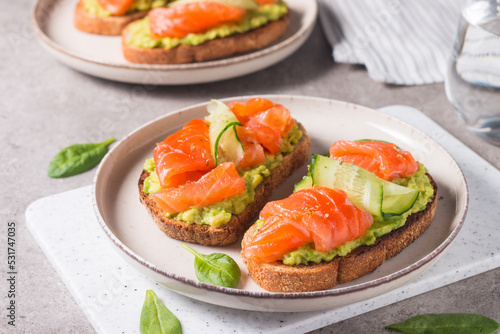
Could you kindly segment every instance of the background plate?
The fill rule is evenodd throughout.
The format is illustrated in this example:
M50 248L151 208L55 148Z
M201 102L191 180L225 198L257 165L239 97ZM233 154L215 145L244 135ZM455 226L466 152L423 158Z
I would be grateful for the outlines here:
M60 61L77 70L94 76L117 81L141 84L154 84L179 85L209 82L232 78L255 72L279 62L294 52L306 41L313 29L317 14L317 5L315 0L287 0L291 13L290 23L284 35L268 47L254 52L224 59L199 63L175 65L156 65L134 64L127 62L123 57L121 50L121 36L102 36L81 32L74 27L73 22L74 10L78 0L38 0L33 9L32 18L32 24L42 45Z
M222 288L198 282L193 269L193 255L180 247L181 242L167 237L157 228L138 199L137 183L144 160L151 157L155 143L160 141L193 118L200 118L206 115L206 103L180 110L151 122L133 132L114 147L103 161L97 173L94 183L94 209L105 232L127 261L152 279L175 291L195 299L223 306L249 310L268 311L307 311L325 309L344 305L370 298L391 290L410 280L432 265L457 234L465 218L468 200L467 186L461 170L455 161L439 144L423 133L396 119L371 109L338 101L309 97L270 95L266 97L289 108L293 116L304 125L310 135L313 153L324 153L335 140L346 139L374 138L394 142L404 149L411 151L415 158L425 164L438 184L440 197L436 216L428 231L399 255L387 261L373 273L330 290L302 293L270 293L260 288L249 278L239 255L240 248L238 244L222 248L193 245L200 253L222 252L227 253L239 263L243 273L241 281L235 289ZM293 186L306 172L305 166L290 177L275 193L273 198L283 198L291 193ZM250 97L235 97L227 100L245 100Z

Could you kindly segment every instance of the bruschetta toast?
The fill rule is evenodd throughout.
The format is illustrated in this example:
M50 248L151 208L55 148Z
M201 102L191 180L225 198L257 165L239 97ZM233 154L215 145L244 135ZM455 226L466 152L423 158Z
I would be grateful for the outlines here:
M423 165L415 161L409 152L401 150L393 144L377 141L341 141L334 143L330 149L330 157L314 155L309 168L309 174L297 185L294 193L286 199L268 203L260 213L260 218L244 235L241 255L251 278L264 289L276 292L302 292L329 289L339 283L344 283L372 272L386 260L398 254L427 230L435 214L437 202L437 185Z
M165 8L158 8L153 10L143 19L132 22L122 32L122 49L125 59L133 63L152 64L177 64L199 62L222 58L237 54L261 49L278 39L286 30L290 20L290 15L286 2L275 0L247 0L187 1L179 0L171 3Z
M290 113L285 107L261 98L255 98L245 102L234 102L227 105L219 101L212 101L208 106L210 115L204 120L192 120L176 133L169 136L163 142L158 143L153 153L153 158L146 161L144 169L141 173L138 186L141 201L160 229L171 238L205 245L222 246L236 242L253 222L261 209L269 200L275 188L287 179L296 169L305 164L309 157L310 141L303 126L291 117Z

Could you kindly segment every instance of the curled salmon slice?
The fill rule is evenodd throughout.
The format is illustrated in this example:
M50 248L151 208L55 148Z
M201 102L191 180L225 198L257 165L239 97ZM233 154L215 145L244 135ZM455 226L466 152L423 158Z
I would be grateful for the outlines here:
M295 124L295 120L292 118L288 109L267 99L259 98L252 98L245 102L241 102L235 101L228 104L229 107L244 127L252 131L260 144L271 154L275 154L281 151L281 147L282 137L286 137Z
M316 250L326 253L336 248L342 244L363 235L373 222L373 218L370 213L356 207L347 197L346 192L323 187L316 187L300 190L285 199L268 203L260 213L260 218L266 222L254 238L244 250L246 257L254 257L263 262L270 262L278 260L287 253L298 248L308 242L312 241ZM293 248L274 233L282 233L286 236L286 240L295 240ZM268 227L267 224L287 225L274 228ZM273 240L272 244L265 245L269 240ZM308 233L303 232L301 228L306 229ZM292 239L293 234L298 239Z
M390 181L396 178L412 175L418 170L419 164L413 157L410 152L406 151L398 150L396 144L377 141L354 141L342 140L334 143L330 149L330 157L334 159L340 160L354 164L371 172L383 179Z
M261 112L263 112L275 106L275 103L269 100L256 97L258 98L251 98L245 102L241 102L235 101L228 104L229 109L230 108L241 123L244 124L248 121L250 116L255 115Z
M282 137L287 135L289 129L289 125L292 120L292 127L295 121L291 118L289 110L280 105L276 105L267 110L251 116L249 120L243 125L247 128L254 130L260 143L272 154L275 154L281 151L281 147Z
M252 98L245 102L239 102L235 101L228 104L228 106L233 112L240 122L244 125L252 118L258 115L262 118L267 118L266 125L273 127L279 132L281 136L286 136L291 128L295 125L295 120L290 116L290 112L284 107L269 100L261 98ZM264 115L259 115L273 108L278 108Z
M229 6L219 2L201 1L203 2L193 2L182 4L167 8L157 8L150 11L148 15L151 33L156 36L182 38L191 33L201 33L218 24L228 22L241 20L245 14L245 10Z
M237 130L238 136L243 146L244 150L240 159L236 162L236 166L238 170L244 169L261 164L265 163L267 159L266 158L263 147L260 144L256 138L257 138L256 134L252 130L239 126L238 125Z
M268 263L279 260L283 255L298 248L307 242L311 240L310 232L302 225L290 219L277 216L273 216L266 221L252 240L244 249L244 256L248 258L256 258L258 261Z
M186 124L182 129L166 138L164 142L158 143L153 152L153 155L160 184L163 189L170 187L175 187L186 183L190 181L196 181L203 175L214 167L215 163L211 153L209 134L209 126L203 120L195 119Z
M281 145L282 139L279 132L268 126L259 122L253 122L249 121L245 127L251 130L255 135L256 139L269 153L274 154L281 152Z
M219 202L224 199L234 195L243 193L245 191L246 181L238 173L233 162L225 162L204 175L197 181L187 183L178 187L164 189L150 195L162 210L168 213L175 213L185 211L193 207L202 208Z
M98 4L103 8L110 12L111 14L116 16L120 15L124 15L131 6L134 1L135 0L98 0Z

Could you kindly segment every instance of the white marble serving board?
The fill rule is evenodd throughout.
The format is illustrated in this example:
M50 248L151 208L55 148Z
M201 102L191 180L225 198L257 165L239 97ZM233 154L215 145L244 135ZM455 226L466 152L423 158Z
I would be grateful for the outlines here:
M500 172L439 126L416 109L403 106L391 106L380 110L410 124L424 132L441 144L457 160L467 179L470 198L468 215L465 224L455 240L433 267L411 282L386 294L358 303L330 310L298 313L282 313L252 312L216 306L189 299L156 284L127 264L111 246L96 219L93 212L90 186L39 199L29 206L26 213L28 227L40 246L95 329L99 333L139 333L139 318L146 290L153 289L164 303L181 321L184 333L225 333L229 332L244 333L276 333L307 332L396 302L460 280L500 266L500 225L492 223L491 217L500 217Z

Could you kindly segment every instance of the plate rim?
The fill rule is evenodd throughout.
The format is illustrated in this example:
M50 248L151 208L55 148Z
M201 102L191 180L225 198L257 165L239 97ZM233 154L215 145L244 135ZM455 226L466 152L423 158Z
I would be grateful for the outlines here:
M312 19L308 24L301 24L300 29L291 36L280 42L256 51L226 58L203 62L183 64L173 64L169 65L165 64L136 64L132 63L126 64L117 64L79 55L66 49L48 36L37 20L37 14L43 4L47 3L47 7L53 3L57 3L63 1L72 1L70 0L37 0L32 6L30 17L31 25L40 41L46 46L59 53L76 60L81 61L95 65L116 69L141 71L152 70L162 72L209 69L223 66L236 65L274 54L281 50L294 44L298 40L312 31L318 15L318 6L316 0L308 0L312 6L310 8L311 12L305 14L312 15Z
M277 98L313 100L324 103L339 103L356 109L363 109L370 112L383 115L390 119L404 124L421 135L428 138L442 149L456 166L465 188L463 193L464 199L463 211L457 224L442 243L419 260L401 269L376 279L350 286L325 290L305 292L290 292L250 291L242 289L222 287L201 282L169 272L146 260L134 252L115 235L107 225L99 210L96 197L97 190L96 188L100 173L107 160L111 155L107 155L99 165L92 183L92 203L94 212L101 227L112 243L133 260L145 267L165 277L196 288L238 297L247 297L259 299L309 299L345 295L381 286L392 281L406 276L437 259L442 253L454 240L464 224L469 205L469 191L467 181L461 167L450 153L440 144L422 131L395 117L381 112L375 109L344 101L318 97L298 95L277 94L258 95L270 99ZM202 102L178 109L145 123L129 133L112 148L109 153L116 149L125 140L152 124L171 115L186 112L193 109L206 106L209 102ZM224 102L255 97L257 95L244 95L219 99Z

